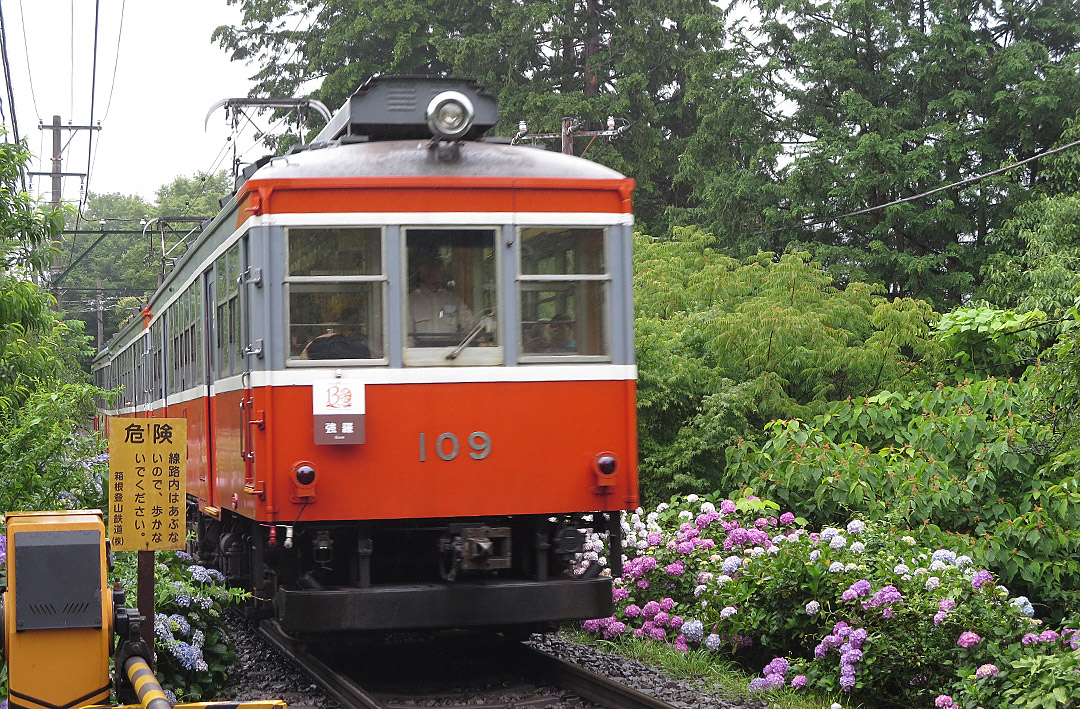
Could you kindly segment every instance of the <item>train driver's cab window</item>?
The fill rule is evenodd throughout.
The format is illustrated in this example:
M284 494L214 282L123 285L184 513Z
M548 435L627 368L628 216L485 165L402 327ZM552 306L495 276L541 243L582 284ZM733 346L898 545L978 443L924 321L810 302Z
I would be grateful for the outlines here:
M605 257L605 229L572 227L530 227L520 229L521 258L519 284L521 315L520 352L523 361L556 361L570 359L582 361L607 361L610 356L607 329L607 291L610 278Z
M434 366L500 364L503 356L497 332L496 304L497 300L495 230L472 228L407 228L405 232L406 249L405 346L404 362L409 365Z
M384 356L384 292L386 280L382 252L382 232L380 228L305 227L287 229L288 353L290 363L299 365L311 361L339 363L343 360L382 360Z

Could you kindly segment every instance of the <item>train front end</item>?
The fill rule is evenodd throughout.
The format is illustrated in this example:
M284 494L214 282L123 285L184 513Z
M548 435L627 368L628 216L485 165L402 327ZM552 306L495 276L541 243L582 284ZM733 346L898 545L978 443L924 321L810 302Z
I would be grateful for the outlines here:
M474 140L494 119L494 102L469 83L407 77L370 81L353 96L311 148L269 161L251 174L235 195L235 230L217 249L221 278L207 278L206 309L212 316L209 360L218 371L210 392L204 453L209 474L188 483L202 519L198 527L200 551L272 605L284 629L295 632L369 631L469 627L536 629L555 622L610 614L611 582L601 562L621 563L619 511L637 507L635 385L631 281L632 181L593 162L529 147ZM394 115L421 113L436 133L416 134Z

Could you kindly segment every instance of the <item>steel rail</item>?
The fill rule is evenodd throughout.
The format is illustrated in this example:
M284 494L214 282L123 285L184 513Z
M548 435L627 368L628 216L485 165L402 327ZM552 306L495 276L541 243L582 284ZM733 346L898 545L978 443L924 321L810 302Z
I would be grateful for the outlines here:
M288 636L281 630L276 621L264 620L259 624L259 633L280 651L287 660L300 668L328 695L338 702L342 709L386 709L386 705L379 701L351 679L339 673L324 663L307 650L304 644Z
M533 647L521 644L522 661L560 688L571 692L582 698L611 709L674 709L673 705L634 689L621 684L616 681L575 664L555 657Z
M609 709L675 709L673 705L570 662L565 661L523 643L514 645L509 659L539 683L550 684L584 699ZM275 621L263 621L259 627L259 633L276 647L288 661L302 669L320 688L341 705L342 709L391 709L398 704L381 700L312 654L303 643L286 635Z

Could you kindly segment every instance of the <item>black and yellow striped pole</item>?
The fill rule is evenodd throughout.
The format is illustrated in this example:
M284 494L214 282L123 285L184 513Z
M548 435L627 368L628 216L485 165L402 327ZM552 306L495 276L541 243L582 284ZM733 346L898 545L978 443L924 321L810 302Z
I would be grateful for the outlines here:
M173 705L167 698L146 660L137 656L131 656L124 663L124 670L135 691L141 705L142 709L172 709Z

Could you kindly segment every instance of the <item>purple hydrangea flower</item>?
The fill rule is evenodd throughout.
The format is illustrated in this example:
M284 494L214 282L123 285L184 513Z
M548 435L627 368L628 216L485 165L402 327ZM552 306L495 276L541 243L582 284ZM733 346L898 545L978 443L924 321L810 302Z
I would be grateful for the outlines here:
M790 511L782 514L779 518L779 522L784 525L789 525L795 523L795 515Z
M790 686L794 688L802 688L806 686L808 679L806 675L797 675L792 678Z
M735 512L736 506L734 502L726 499L721 502L720 508L720 512L724 514L731 514Z
M666 612L670 612L676 604L673 598L669 597L666 597L660 601L660 610Z
M629 596L629 592L627 588L621 587L613 587L612 594L613 602L617 603L627 599Z
M633 619L638 617L641 613L641 609L638 605L634 604L630 604L625 607L623 612L624 616L629 619Z
M971 582L971 586L973 590L978 590L984 585L988 584L993 585L993 575L988 570L980 570L973 575Z
M935 707L942 709L948 709L956 706L951 696L943 694L936 697L935 702Z
M843 601L851 601L869 594L871 590L871 585L869 581L862 579L852 584L848 589L844 591L841 597Z
M682 575L685 570L685 565L680 559L664 567L665 572L672 576L678 577Z
M999 675L999 670L997 666L991 663L987 663L979 667L976 671L976 678L982 678Z
M789 668L789 661L784 657L776 657L763 669L762 674L766 676L777 674L775 675L785 676Z
M653 619L660 611L660 604L654 600L647 602L645 606L642 609L642 616L647 619Z

